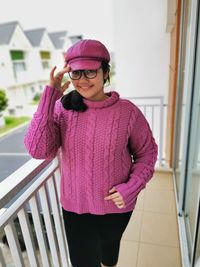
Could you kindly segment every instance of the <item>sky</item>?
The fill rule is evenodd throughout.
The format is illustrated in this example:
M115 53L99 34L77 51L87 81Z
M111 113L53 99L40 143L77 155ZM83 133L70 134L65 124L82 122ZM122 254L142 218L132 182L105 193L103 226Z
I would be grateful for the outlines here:
M109 51L113 51L113 23L112 0L58 0L54 1L44 0L0 0L1 6L0 19L0 23L3 23L11 21L19 21L23 29L27 30L35 28L46 28L50 32L63 30L67 30L69 35L83 35L83 38L88 38L97 39L104 43L108 47Z

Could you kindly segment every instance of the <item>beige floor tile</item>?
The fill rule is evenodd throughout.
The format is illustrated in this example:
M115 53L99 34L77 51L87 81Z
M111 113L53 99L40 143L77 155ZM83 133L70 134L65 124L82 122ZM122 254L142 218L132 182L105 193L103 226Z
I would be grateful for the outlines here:
M121 242L120 249L119 261L118 262L117 267L136 267L138 251L138 246L139 246L137 242L129 241L122 240Z
M179 250L178 248L167 246L158 246L147 244L141 243L139 247L138 260L138 262L137 267L181 267L181 260Z
M148 211L164 213L172 214L176 214L176 210L175 201L174 191L170 190L148 190L145 192L144 203L144 211Z
M134 210L128 225L122 237L123 240L135 241L139 241L140 239L141 228L142 218L142 212L140 211Z
M141 242L149 243L159 245L165 245L179 247L178 229L177 225L176 216L174 215L165 214L149 212L144 212L143 217L141 232Z
M13 267L15 266L14 263L10 250L8 246L3 244L4 243L0 243L0 248L2 251L3 257L4 255L5 262L7 267ZM22 257L24 262L24 266L26 267L30 267L29 259L28 258L27 251L23 251L25 252L22 252ZM42 266L42 262L40 253L37 250L36 253L38 258L38 262L40 266ZM1 263L0 262L0 267L1 267Z
M139 193L139 194L135 208L135 210L143 210L144 204L145 189L143 190Z
M174 190L174 187L172 175L169 173L160 172L160 173L155 172L154 176L152 178L149 182L146 187L146 190L156 189L159 190L159 189L164 190L162 189L169 190Z

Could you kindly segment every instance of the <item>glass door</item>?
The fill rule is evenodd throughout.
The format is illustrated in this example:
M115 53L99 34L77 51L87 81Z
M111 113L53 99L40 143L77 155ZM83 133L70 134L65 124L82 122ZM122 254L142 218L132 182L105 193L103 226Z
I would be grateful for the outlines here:
M200 267L200 197L199 195L199 200L197 216L196 233L194 245L194 250L193 248L194 254L193 252L192 266L198 267L199 265Z
M199 13L197 16L197 27L196 31L197 35L196 51L195 56L195 61L194 76L192 92L192 101L190 118L191 122L189 131L188 146L187 176L187 187L185 195L185 220L186 232L188 241L189 249L189 253L191 260L194 265L194 259L196 251L196 239L199 221L199 207L200 185L200 30Z
M188 88L184 85L186 81L185 78L186 58L188 49L186 48L189 44L188 40L190 23L190 12L191 0L183 0L182 3L181 9L180 38L179 55L178 78L177 87L176 116L175 130L174 141L174 154L173 167L176 185L178 194L177 195L178 199L180 194L181 186L180 176L183 162L182 158L183 154L183 136L185 125L185 121L186 101L188 98L188 91L183 89Z
M178 88L176 118L176 124L174 140L174 152L173 169L176 185L177 197L179 212L180 232L181 230L182 239L186 241L182 244L184 257L187 257L187 266L194 267L200 255L199 248L199 218L200 178L200 24L199 20L200 12L200 4L198 0L182 0L182 11L180 49L178 84Z

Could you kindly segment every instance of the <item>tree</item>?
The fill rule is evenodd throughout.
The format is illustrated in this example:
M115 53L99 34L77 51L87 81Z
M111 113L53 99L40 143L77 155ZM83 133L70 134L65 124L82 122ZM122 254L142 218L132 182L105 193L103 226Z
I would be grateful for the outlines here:
M0 112L4 111L6 109L8 105L8 100L6 96L6 94L4 90L0 89Z
M5 123L5 119L2 113L2 111L3 111L7 108L8 104L8 99L7 99L5 91L0 89L0 128L4 127Z

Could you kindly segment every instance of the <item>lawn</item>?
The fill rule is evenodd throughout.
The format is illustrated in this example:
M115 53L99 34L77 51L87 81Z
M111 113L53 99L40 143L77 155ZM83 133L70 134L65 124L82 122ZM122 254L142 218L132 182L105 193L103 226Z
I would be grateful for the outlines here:
M0 128L0 134L4 133L10 130L11 129L16 127L30 120L32 118L23 116L21 117L15 117L7 116L6 115L5 120L6 125L2 128Z

